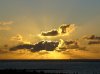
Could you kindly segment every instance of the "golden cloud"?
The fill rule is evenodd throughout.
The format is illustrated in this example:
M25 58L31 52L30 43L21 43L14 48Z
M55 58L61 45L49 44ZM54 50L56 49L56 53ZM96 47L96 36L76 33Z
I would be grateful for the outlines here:
M43 32L38 36L42 37L55 36L63 36L68 35L75 30L75 24L63 24L58 28L60 29L54 29L50 31L44 32Z

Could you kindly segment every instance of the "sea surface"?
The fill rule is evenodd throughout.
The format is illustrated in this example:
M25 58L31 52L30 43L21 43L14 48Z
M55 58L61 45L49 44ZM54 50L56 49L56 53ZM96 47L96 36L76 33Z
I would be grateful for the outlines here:
M24 69L31 72L32 70L43 71L47 72L48 73L59 73L74 74L72 73L81 74L100 74L100 61L70 61L66 60L68 61L64 60L13 60L5 61L7 60L3 60L1 61L0 62L0 70L14 69L18 70L22 70Z

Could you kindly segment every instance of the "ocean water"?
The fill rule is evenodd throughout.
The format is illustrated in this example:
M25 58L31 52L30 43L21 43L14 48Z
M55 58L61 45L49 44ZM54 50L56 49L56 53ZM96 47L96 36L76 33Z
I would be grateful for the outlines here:
M100 62L95 62L97 61L93 62L87 62L89 61L85 62L79 61L81 62L77 61L78 62L70 61L72 62L68 61L36 61L32 60L34 61L0 61L0 70L8 69L12 69L21 70L26 69L28 71L36 70L39 71L44 71L48 73L48 72L51 73L61 73L72 74L76 72L76 73L81 74L100 74Z

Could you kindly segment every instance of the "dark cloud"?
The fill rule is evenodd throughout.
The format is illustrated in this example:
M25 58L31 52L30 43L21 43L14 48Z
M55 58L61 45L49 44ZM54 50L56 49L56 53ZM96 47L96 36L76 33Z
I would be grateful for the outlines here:
M65 44L68 45L75 43L75 41L65 41Z
M75 49L80 48L80 47L76 41L64 41L62 40L61 42L55 41L41 41L37 43L33 44L26 44L18 45L9 49L12 51L15 51L21 49L28 49L33 52L37 52L43 50L49 51L53 51L54 50L58 47L59 50L60 48L60 51L64 51L68 49Z
M28 44L21 44L23 45L18 45L9 49L12 51L14 51L20 49L30 49L34 47L34 45Z
M90 36L86 36L82 38L85 39L89 40L88 43L89 45L94 44L100 44L100 37L99 36L91 35Z
M76 49L81 47L79 45L78 42L74 41L65 41L66 46L67 44L67 49Z
M64 51L68 49L83 49L81 50L85 49L85 47L81 47L78 43L77 41L65 41L61 39L58 43L58 41L41 41L34 44L24 44L18 45L14 47L10 48L10 51L15 51L21 49L28 49L33 52L37 52L42 50L51 51L55 50L58 51Z
M88 45L89 43L89 45L94 44L100 44L100 41L89 41Z
M68 31L66 29L70 27L71 24L67 24L69 25L62 25L60 26L61 32L62 33L66 33Z
M13 50L24 49L29 49L33 52L39 51L43 50L52 51L58 46L59 42L55 41L41 41L33 45L31 44L26 44L20 45L10 48L10 50L15 51Z
M94 35L92 35L84 37L84 39L96 40L100 40L100 37L98 37Z
M58 31L56 30L50 30L52 31L42 32L41 35L44 36L54 36L58 35Z
M50 31L44 32L41 33L41 36L54 36L61 35L69 33L73 31L75 27L74 28L74 24L70 24L66 25L68 24L64 24L60 26L59 29L54 29Z
M79 46L81 45L77 42L79 41L63 41L61 38L61 42L60 40L57 51L65 51L70 49L74 49L85 50L86 47Z

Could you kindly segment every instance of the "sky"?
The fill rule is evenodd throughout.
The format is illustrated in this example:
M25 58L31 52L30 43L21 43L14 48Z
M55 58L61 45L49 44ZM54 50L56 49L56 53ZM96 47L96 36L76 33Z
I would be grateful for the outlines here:
M100 0L0 0L0 45L2 50L2 46L6 44L10 44L11 43L10 40L15 39L17 35L17 41L21 41L24 40L26 44L27 43L31 43L30 42L34 43L41 40L45 40L42 38L38 37L38 33L39 35L42 31L46 31L47 32L53 29L57 29L63 24L75 24L76 28L76 30L72 33L70 34L69 38L71 39L77 39L85 35L89 35L93 34L97 36L99 36L100 34L99 27L100 29L100 21L99 23L100 15ZM68 39L68 37L65 36L63 37L60 36L53 40L58 40L62 38L64 39ZM54 39L50 39L48 40L52 40ZM16 41L14 42L15 44L16 42ZM18 40L19 39L21 40Z

